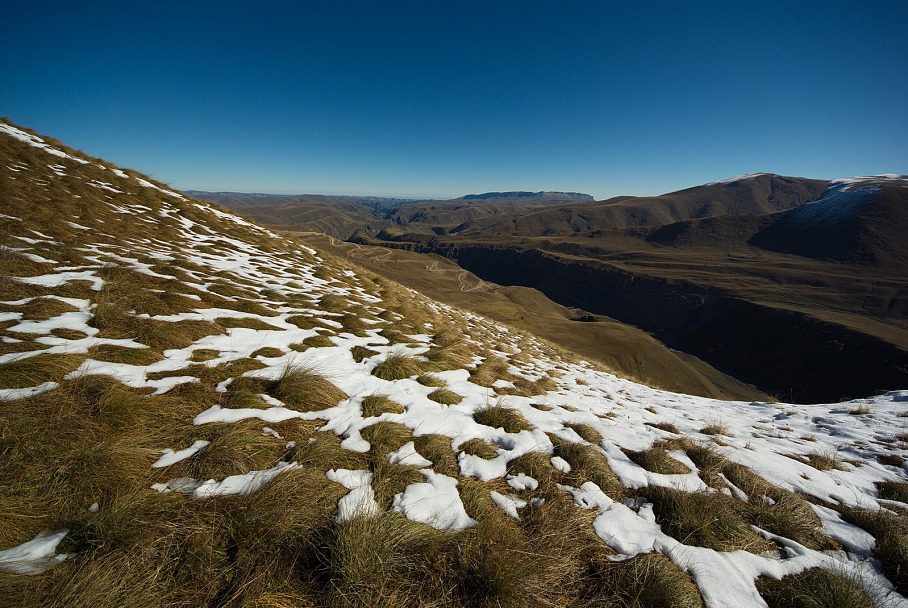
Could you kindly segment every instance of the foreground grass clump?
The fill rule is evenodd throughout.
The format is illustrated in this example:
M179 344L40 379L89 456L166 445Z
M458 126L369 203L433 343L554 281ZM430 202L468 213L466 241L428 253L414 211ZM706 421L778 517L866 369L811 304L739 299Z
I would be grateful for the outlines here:
M904 595L908 592L908 518L895 514L865 509L846 509L842 514L843 519L849 523L859 526L874 536L876 542L873 551L874 555L882 564L882 570L899 592Z
M825 569L813 568L794 575L787 576L779 580L763 577L757 579L758 590L770 608L877 608L877 604L855 576L841 575Z
M328 380L315 369L304 365L292 365L285 368L280 377L269 388L269 393L292 408L301 411L317 411L327 409L335 406L349 396Z
M502 403L497 403L476 411L472 414L477 423L496 428L502 428L505 432L514 433L530 429L529 423L520 412L514 409L506 407Z
M662 474L685 474L690 473L690 469L674 458L669 455L665 447L661 445L655 445L645 450L638 452L628 452L629 458L636 463L651 472Z
M59 382L68 374L78 368L84 359L84 355L57 355L39 354L34 356L5 363L0 365L0 389L13 388L24 388L38 385L50 381Z
M617 608L702 608L703 602L697 587L690 576L664 556L656 554L646 554L621 562L598 562L594 567L595 574L589 578L589 587L586 592L589 602L579 604L585 606L613 606Z
M772 549L773 545L756 534L747 523L741 501L719 493L687 492L669 488L648 487L640 489L640 494L653 503L656 517L664 531L683 543L710 548L719 551L747 550L758 553L762 551Z
M746 495L747 503L741 503L744 508L744 515L750 523L768 531L791 539L813 549L820 550L837 549L836 544L820 532L821 522L809 503L797 494L769 483L746 467L730 461L706 446L694 444L685 444L686 453L697 466L704 481L712 487L719 489L728 488L729 482Z
M461 402L463 398L462 396L446 388L439 388L426 395L431 400L444 405L455 405Z
M572 470L564 476L565 482L575 487L580 487L583 483L590 481L594 483L606 494L614 500L620 500L626 495L626 489L612 470L605 455L599 450L589 445L564 441L556 437L552 439L554 447L554 454L562 458L570 464Z
M379 378L386 380L397 380L407 378L421 374L424 368L422 362L418 359L411 356L400 354L390 354L377 366L373 369L372 374Z
M361 406L363 417L376 417L385 413L400 414L404 412L404 407L384 395L375 394L366 396L362 400Z

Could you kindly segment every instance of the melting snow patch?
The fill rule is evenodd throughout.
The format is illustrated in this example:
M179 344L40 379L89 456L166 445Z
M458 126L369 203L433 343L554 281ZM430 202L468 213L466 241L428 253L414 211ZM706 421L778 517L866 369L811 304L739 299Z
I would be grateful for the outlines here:
M163 450L163 454L156 462L151 465L154 468L160 468L169 466L192 456L210 444L210 441L200 440L196 440L190 447L177 451L170 449Z
M55 555L56 548L68 533L68 528L54 531L45 531L40 533L31 540L12 548L0 551L0 570L20 574L34 575L42 573L52 568L67 558L66 554Z
M408 485L404 492L395 496L393 500L392 510L403 513L408 519L426 524L440 530L461 530L474 526L478 523L467 515L457 489L457 479L436 473L430 469L422 469L421 473L427 478L427 483L419 483Z
M375 498L374 492L371 486L372 473L368 470L331 469L325 474L329 480L340 484L351 491L339 500L335 514L335 521L343 522L356 517L371 517L381 512Z
M433 463L419 454L415 449L415 445L413 441L409 441L396 451L389 453L386 457L391 464L397 464L409 466L426 467L430 467Z

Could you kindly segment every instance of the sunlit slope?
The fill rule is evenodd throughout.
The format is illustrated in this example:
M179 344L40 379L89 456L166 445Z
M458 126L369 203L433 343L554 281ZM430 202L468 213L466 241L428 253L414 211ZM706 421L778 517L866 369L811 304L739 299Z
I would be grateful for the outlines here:
M3 180L0 389L0 604L50 606L759 606L807 588L837 593L851 605L905 605L905 417L908 394L903 391L843 404L802 406L708 400L643 387L557 353L537 339L436 302L149 180L9 125L0 126L0 174Z

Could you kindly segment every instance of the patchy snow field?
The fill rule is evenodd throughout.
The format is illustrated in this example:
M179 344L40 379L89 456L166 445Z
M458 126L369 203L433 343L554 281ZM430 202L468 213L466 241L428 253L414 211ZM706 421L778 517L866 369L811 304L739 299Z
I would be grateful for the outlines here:
M423 477L394 495L389 508L413 520L451 533L477 525L458 494L460 479L502 480L508 486L487 493L504 514L518 520L543 503L533 495L540 481L510 468L514 460L535 451L547 455L555 475L569 475L572 465L556 451L558 442L586 444L603 456L628 495L610 496L593 481L558 486L580 508L595 513L594 529L617 562L642 553L661 552L693 577L708 607L765 606L754 582L761 575L777 578L815 567L850 572L885 595L889 606L908 606L873 559L874 537L843 519L838 508L850 507L904 513L907 504L879 497L879 482L906 482L908 390L842 403L811 405L723 402L653 389L616 377L583 361L563 359L545 344L476 316L438 303L422 302L434 319L445 319L460 330L472 355L472 364L431 372L460 401L441 404L418 374L386 380L373 373L386 360L398 355L426 364L439 343L437 321L424 321L422 330L391 338L385 320L400 321L374 284L310 249L223 211L115 169L99 166L110 179L87 184L98 192L95 212L60 210L52 225L38 225L17 210L2 216L12 236L4 239L4 255L18 255L34 265L15 280L43 294L0 298L3 328L0 367L62 356L79 356L78 364L61 377L0 388L0 400L28 399L86 375L104 375L151 395L167 395L182 385L200 383L203 372L251 360L253 368L217 382L217 393L226 395L239 377L277 384L289 369L315 370L346 395L327 407L297 408L274 392L260 392L257 404L244 406L213 400L190 421L201 432L178 445L161 445L147 467L161 470L204 455L210 444L201 431L209 426L256 420L269 440L282 442L277 424L292 420L311 421L337 436L343 449L360 454L370 451L367 429L381 422L406 426L414 439L431 434L448 437L460 471L457 477L440 473L411 440L383 456L392 465L414 468ZM743 465L774 486L807 498L832 546L819 550L755 526L752 530L774 549L722 551L692 544L668 534L646 492L654 487L723 495L742 502L773 499L750 495L726 478L711 484L687 452L691 445L706 445L730 462ZM107 333L97 319L112 267L173 289L177 312L135 313L137 320L169 324L231 320L222 331L202 334L177 347L160 346L137 335ZM216 495L251 493L300 466L289 457L261 470L240 470L219 480L178 476L148 486L148 492L181 493L200 501ZM383 510L372 489L373 471L334 467L324 475L348 491L336 505L336 521L375 516ZM57 529L0 552L0 569L25 574L43 572L67 558L53 553L68 531ZM63 162L89 163L10 125L1 124L0 137L10 136L47 153L53 179L71 179ZM518 431L481 423L475 415L496 404L519 414L526 426ZM670 458L686 472L654 472L633 455L664 445ZM479 385L472 371L490 357L507 361L505 376ZM155 354L154 361L114 361L93 355L106 349ZM403 410L366 416L364 398L383 395ZM30 319L24 308L53 299L61 312ZM479 455L458 450L473 439L491 445L492 454ZM536 383L545 377L552 383L542 391L515 392L515 382ZM152 202L129 201L140 190L153 191ZM125 216L133 229L120 233L113 217ZM31 168L11 164L17 179L27 179ZM167 275L167 265L183 265L181 274ZM68 286L82 286L67 296L54 293ZM62 252L77 254L79 263L69 264ZM398 287L396 292L420 301L418 295Z

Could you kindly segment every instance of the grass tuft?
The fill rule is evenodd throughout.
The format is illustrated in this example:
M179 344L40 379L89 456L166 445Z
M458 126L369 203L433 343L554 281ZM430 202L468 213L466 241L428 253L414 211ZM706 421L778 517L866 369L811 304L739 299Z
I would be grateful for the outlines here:
M327 409L335 406L349 396L310 366L303 365L292 365L286 367L278 380L272 383L268 392L292 408L301 411L317 411Z
M457 405L462 401L463 397L460 395L446 388L438 388L427 395L428 399L444 405Z
M518 411L514 409L506 407L502 403L498 403L473 412L473 418L479 423L494 428L501 428L508 433L517 433L521 431L530 430L529 424L522 414Z
M423 371L423 363L418 359L411 356L400 354L389 354L383 361L372 370L372 375L385 380L396 380L403 379L418 375Z
M877 604L861 583L857 576L842 575L832 571L820 568L812 568L794 575L790 575L778 580L767 577L759 577L756 582L758 590L770 608L877 608Z

